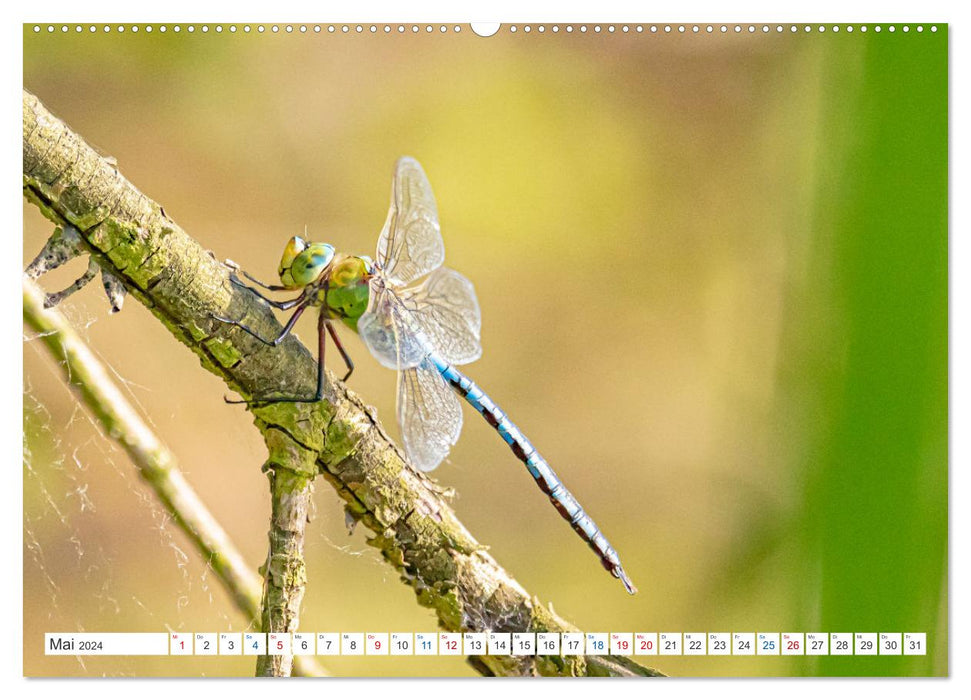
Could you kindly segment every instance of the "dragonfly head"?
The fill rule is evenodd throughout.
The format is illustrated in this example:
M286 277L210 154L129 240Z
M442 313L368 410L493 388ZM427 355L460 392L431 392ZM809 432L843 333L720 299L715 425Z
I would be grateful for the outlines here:
M304 287L311 284L318 279L331 263L336 252L332 245L325 243L309 243L299 236L294 236L288 242L282 255L278 271L281 280L284 286L294 289Z

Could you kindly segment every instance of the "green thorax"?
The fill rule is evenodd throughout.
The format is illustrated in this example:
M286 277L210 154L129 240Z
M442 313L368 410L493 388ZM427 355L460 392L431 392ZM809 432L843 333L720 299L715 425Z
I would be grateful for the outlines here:
M334 260L326 276L326 282L318 287L316 303L323 305L330 316L341 320L357 333L357 321L367 309L369 298L369 265L362 257L338 255Z
M328 317L342 320L356 332L358 319L367 309L369 296L368 281L370 277L371 264L369 258L337 254L331 244L308 242L295 235L287 242L278 270L283 286L289 289L304 289L311 297L310 304L324 307L323 311Z

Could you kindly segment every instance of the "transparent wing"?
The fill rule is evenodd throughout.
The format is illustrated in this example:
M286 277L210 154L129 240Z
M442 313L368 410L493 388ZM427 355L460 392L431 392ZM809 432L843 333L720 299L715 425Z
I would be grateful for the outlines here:
M462 414L459 400L435 367L426 360L420 366L400 372L398 379L397 415L406 454L411 463L422 471L431 471L437 467L457 441L462 427Z
M387 218L377 244L376 259L389 281L398 286L407 284L439 267L444 262L444 247L438 219L437 208L431 187L419 163L411 157L402 157L397 161L392 186L391 202Z
M398 291L397 295L420 326L436 351L451 364L464 364L474 361L481 356L480 332L481 328L481 315L472 283L462 275L448 268L441 267L436 270L419 286Z
M411 313L392 291L380 279L376 278L371 282L368 308L358 321L357 325L359 334L371 353L382 365L391 369L404 370L415 367L420 364L430 351L427 338Z

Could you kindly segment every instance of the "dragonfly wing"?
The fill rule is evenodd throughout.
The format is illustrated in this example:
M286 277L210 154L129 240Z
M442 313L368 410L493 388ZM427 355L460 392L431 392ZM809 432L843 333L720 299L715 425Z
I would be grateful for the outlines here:
M464 364L477 360L482 352L480 340L481 316L473 285L467 278L450 269L440 266L420 286L398 291L401 301L410 311L437 351L451 364Z
M377 244L376 259L389 281L398 286L407 284L441 266L444 260L444 247L438 219L437 208L431 187L423 170L417 161L409 157L402 157L397 161L392 185L391 202L387 218Z
M459 400L434 366L426 360L420 366L398 373L397 416L406 453L411 463L422 471L430 471L436 468L447 455L458 439L462 428L462 412Z
M410 369L420 364L430 351L426 337L410 312L392 291L381 282L371 283L368 308L358 321L357 326L359 334L371 353L383 366L398 370Z

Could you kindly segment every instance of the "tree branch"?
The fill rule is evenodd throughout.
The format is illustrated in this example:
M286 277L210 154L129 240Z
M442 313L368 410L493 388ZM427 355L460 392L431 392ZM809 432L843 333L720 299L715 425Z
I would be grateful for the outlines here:
M312 477L285 470L269 470L272 504L271 525L269 533L270 547L264 570L264 587L262 603L263 630L296 630L301 604L306 586L306 568L303 556L304 535L311 505ZM260 656L257 665L257 676L289 676L294 657L290 654Z
M77 227L84 245L99 264L121 280L133 296L146 305L171 333L200 357L203 366L245 396L264 396L270 393L313 394L316 369L312 355L292 336L276 348L267 347L235 329L211 320L213 314L241 319L265 337L273 337L280 327L268 306L228 283L228 268L200 247L160 207L130 184L109 160L104 159L25 91L23 124L24 193L53 223ZM369 541L415 590L419 603L434 610L443 629L458 631L576 631L573 627L527 593L481 546L458 520L436 483L410 467L362 401L328 372L324 400L316 404L279 404L251 409L270 453L265 467L299 492L318 472L346 502L346 511L374 533ZM476 663L497 675L660 675L623 657L542 657L482 656ZM287 615L271 616L273 624L287 624ZM303 535L293 531L294 544Z
M102 364L59 311L44 308L47 303L44 293L32 282L25 279L23 286L23 315L25 323L36 332L64 373L66 381L77 391L80 399L104 428L105 433L120 444L147 483L223 584L236 606L253 626L259 628L261 583L227 534L188 483L174 456L144 421L112 380ZM299 657L301 675L328 675L311 657Z

